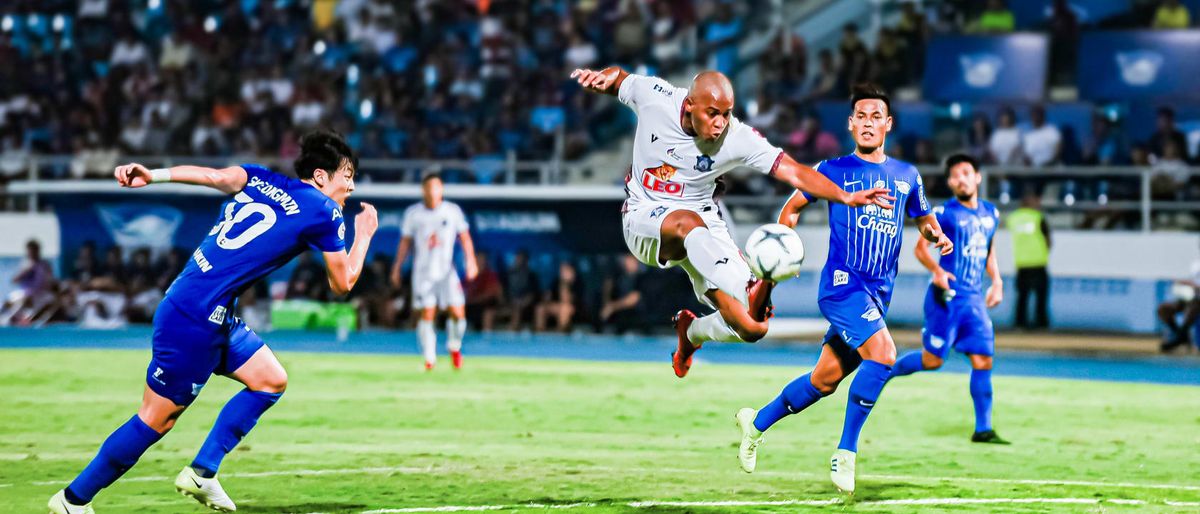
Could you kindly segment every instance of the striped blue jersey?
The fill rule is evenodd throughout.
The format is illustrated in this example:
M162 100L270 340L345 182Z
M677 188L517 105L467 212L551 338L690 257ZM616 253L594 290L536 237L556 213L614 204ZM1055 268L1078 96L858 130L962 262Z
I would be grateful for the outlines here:
M344 222L341 210L335 201L311 185L253 164L243 164L248 179L244 189L224 203L216 223L166 293L166 297L187 315L199 321L206 320L218 325L222 325L237 296L257 280L282 266L296 256L310 248L324 252L345 251Z
M983 278L986 273L986 263L999 222L999 214L995 206L989 202L980 200L976 208L969 208L954 198L934 210L943 231L954 244L955 252L940 257L940 266L957 278L949 282L956 294L980 294L983 290Z
M836 293L838 287L855 281L871 290L890 294L897 270L898 258L902 243L903 216L918 217L928 215L931 211L920 175L913 165L890 157L878 164L866 161L854 154L819 162L816 169L849 193L876 187L887 188L896 199L894 209L886 209L873 205L852 208L843 204L829 202L830 243L828 257L822 273L819 297L825 297ZM810 201L814 198L804 193Z

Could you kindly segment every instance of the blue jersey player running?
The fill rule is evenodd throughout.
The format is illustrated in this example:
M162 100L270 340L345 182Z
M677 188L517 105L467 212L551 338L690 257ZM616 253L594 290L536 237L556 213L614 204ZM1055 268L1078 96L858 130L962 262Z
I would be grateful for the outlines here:
M785 386L780 395L760 409L742 408L735 416L743 435L738 457L743 470L751 473L756 465L756 454L763 432L785 416L798 413L834 391L840 382L855 369L859 370L850 387L841 440L831 460L831 480L841 490L852 494L855 487L855 461L859 434L890 375L896 354L895 344L884 322L891 297L901 245L904 214L916 219L922 236L939 247L944 255L952 252L953 244L942 232L925 197L921 178L914 166L884 155L884 140L893 123L888 96L871 83L854 87L848 126L857 147L852 154L819 163L816 169L850 192L873 187L887 187L895 198L895 209L884 209L871 205L855 208L829 203L830 243L828 257L820 278L819 309L831 325L814 369ZM778 222L792 227L797 223L800 211L812 202L807 194L794 194L783 208Z
M915 256L933 275L924 303L925 324L922 331L923 351L908 353L897 360L892 376L902 376L923 370L936 370L941 366L950 348L967 355L971 362L970 389L975 411L975 429L972 442L1009 444L995 433L991 422L992 400L991 370L994 352L994 329L987 310L1002 302L1003 287L992 242L999 223L998 211L993 204L979 199L978 192L982 177L975 160L968 155L956 154L946 160L947 182L955 197L934 210L939 222L959 251L936 260L925 245L918 244L915 249ZM992 283L984 292L984 273L990 277Z
M347 253L342 208L353 189L357 161L347 143L331 132L315 132L304 137L294 167L299 179L277 174L263 167L250 164L219 169L187 166L150 170L136 163L116 167L114 174L121 187L138 188L163 181L207 186L234 196L223 204L221 217L168 290L154 316L151 358L140 410L105 440L96 456L72 482L53 496L48 504L52 514L92 513L91 499L132 467L147 449L173 427L176 420L195 399L212 374L221 374L246 385L226 403L194 460L180 472L174 483L178 491L216 510L233 512L236 508L215 477L222 460L255 425L259 417L279 400L287 385L287 373L263 340L232 313L236 297L253 283L311 248L323 252L330 286L337 295L347 294L358 279L378 220L374 208L365 202L355 221L355 242Z

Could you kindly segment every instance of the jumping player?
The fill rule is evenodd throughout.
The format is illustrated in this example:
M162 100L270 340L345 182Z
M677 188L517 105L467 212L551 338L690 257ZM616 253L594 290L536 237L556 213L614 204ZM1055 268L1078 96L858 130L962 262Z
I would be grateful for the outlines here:
M867 187L850 194L812 168L799 164L733 115L734 93L731 82L720 72L708 71L696 75L689 89L675 87L662 79L628 73L616 66L599 71L576 69L570 76L588 91L614 95L638 113L631 168L625 179L627 199L623 209L624 238L631 253L645 264L661 268L681 266L688 272L697 298L718 312L698 318L688 310L680 310L674 320L679 343L671 361L676 375L683 378L691 367L692 355L704 342L756 342L766 334L771 282L756 280L730 235L723 214L713 201L716 178L737 167L748 166L819 198L856 207L870 205L889 210L891 198L886 187Z
M443 201L443 182L438 174L427 174L422 181L423 201L406 209L402 224L402 235L391 274L391 281L394 287L400 287L402 265L416 240L412 273L414 307L422 314L417 326L417 335L425 358L425 370L432 370L436 362L436 334L433 322L438 309L449 313L446 323L447 347L455 370L462 367L461 345L466 326L463 289L453 264L454 241L456 237L461 241L466 263L465 268L467 280L473 280L478 273L472 240L464 213L458 205Z
M234 196L222 205L224 214L195 251L182 272L171 285L155 313L151 356L140 410L106 439L95 458L68 486L49 499L49 512L60 514L92 513L91 499L130 469L148 448L160 440L198 395L212 374L224 375L247 386L225 404L196 458L175 479L176 490L217 511L234 511L236 507L216 478L221 461L255 425L259 417L279 400L287 385L287 373L262 339L233 314L236 299L245 289L301 253L314 249L323 252L329 285L338 296L348 293L358 280L377 221L375 209L365 202L355 221L355 241L348 253L345 249L343 207L353 189L357 160L340 135L317 131L301 139L301 154L293 166L299 179L289 178L257 165L248 164L220 169L186 166L150 170L139 164L117 166L114 175L121 187L138 188L154 183L173 182L207 186Z
M1003 286L992 242L1000 221L998 211L994 205L979 198L978 192L982 177L976 161L968 155L956 154L947 159L945 169L948 185L956 197L934 210L940 224L959 251L935 260L926 245L918 243L915 248L915 256L933 275L924 303L925 324L922 330L923 351L908 353L897 360L891 377L905 376L921 370L935 370L941 367L948 351L952 347L969 358L972 368L969 388L975 411L975 430L971 438L972 442L1009 444L993 430L991 418L992 396L991 372L994 352L994 329L987 310L1000 304L1003 297ZM992 283L985 292L983 288L983 277L985 270Z
M857 368L859 372L851 384L841 440L831 460L831 479L839 489L853 494L857 445L861 428L890 376L896 354L895 345L884 321L890 301L902 240L903 214L916 219L921 235L948 255L954 245L943 233L929 206L920 175L912 165L884 155L885 136L892 127L889 98L877 86L865 84L854 87L848 126L857 147L852 154L819 163L816 170L851 191L890 187L904 210L882 210L872 204L860 207L829 204L830 247L820 282L818 308L831 325L814 369L787 385L778 397L758 410L743 407L735 416L743 435L738 458L743 470L752 473L756 465L756 450L762 439L762 432L787 415L798 413L834 391L840 382ZM800 192L793 194L780 213L779 223L795 227L800 212L814 200L809 194Z

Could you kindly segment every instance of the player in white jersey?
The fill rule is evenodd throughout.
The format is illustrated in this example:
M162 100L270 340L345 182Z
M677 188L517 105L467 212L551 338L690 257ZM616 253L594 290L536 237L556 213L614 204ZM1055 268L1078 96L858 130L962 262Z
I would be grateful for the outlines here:
M419 310L421 316L417 326L417 334L424 356L426 370L432 370L436 362L436 334L434 322L437 311L444 310L449 314L446 322L447 346L455 370L462 367L461 346L466 327L463 289L453 263L454 242L457 237L461 242L464 255L467 281L474 279L478 272L473 245L465 215L458 205L443 200L443 182L438 174L428 174L422 179L423 201L406 209L402 224L401 237L391 275L391 283L398 288L401 280L401 267L410 249L415 247L412 270L412 292L414 307Z
M615 66L598 71L576 69L570 76L588 91L613 95L638 113L631 168L626 177L627 198L623 211L624 238L630 251L644 264L664 268L680 265L689 273L697 298L718 312L698 318L688 310L681 310L674 319L679 341L672 363L676 376L686 376L694 353L705 342L756 342L767 333L771 282L756 280L730 235L722 214L712 200L716 178L737 167L748 166L817 197L856 207L871 204L891 209L887 188L872 188L849 194L821 174L795 161L755 130L733 117L734 91L726 76L713 70L700 73L693 80L690 89L676 87L660 78L631 74Z

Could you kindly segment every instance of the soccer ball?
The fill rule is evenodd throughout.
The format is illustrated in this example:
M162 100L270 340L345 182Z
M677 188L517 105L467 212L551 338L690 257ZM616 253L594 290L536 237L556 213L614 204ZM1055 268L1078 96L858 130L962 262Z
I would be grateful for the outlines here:
M804 257L804 249L802 241L793 229L781 224L774 223L764 225L753 231L746 243L745 250L748 263L751 269L758 277L780 282L793 278L799 273Z

